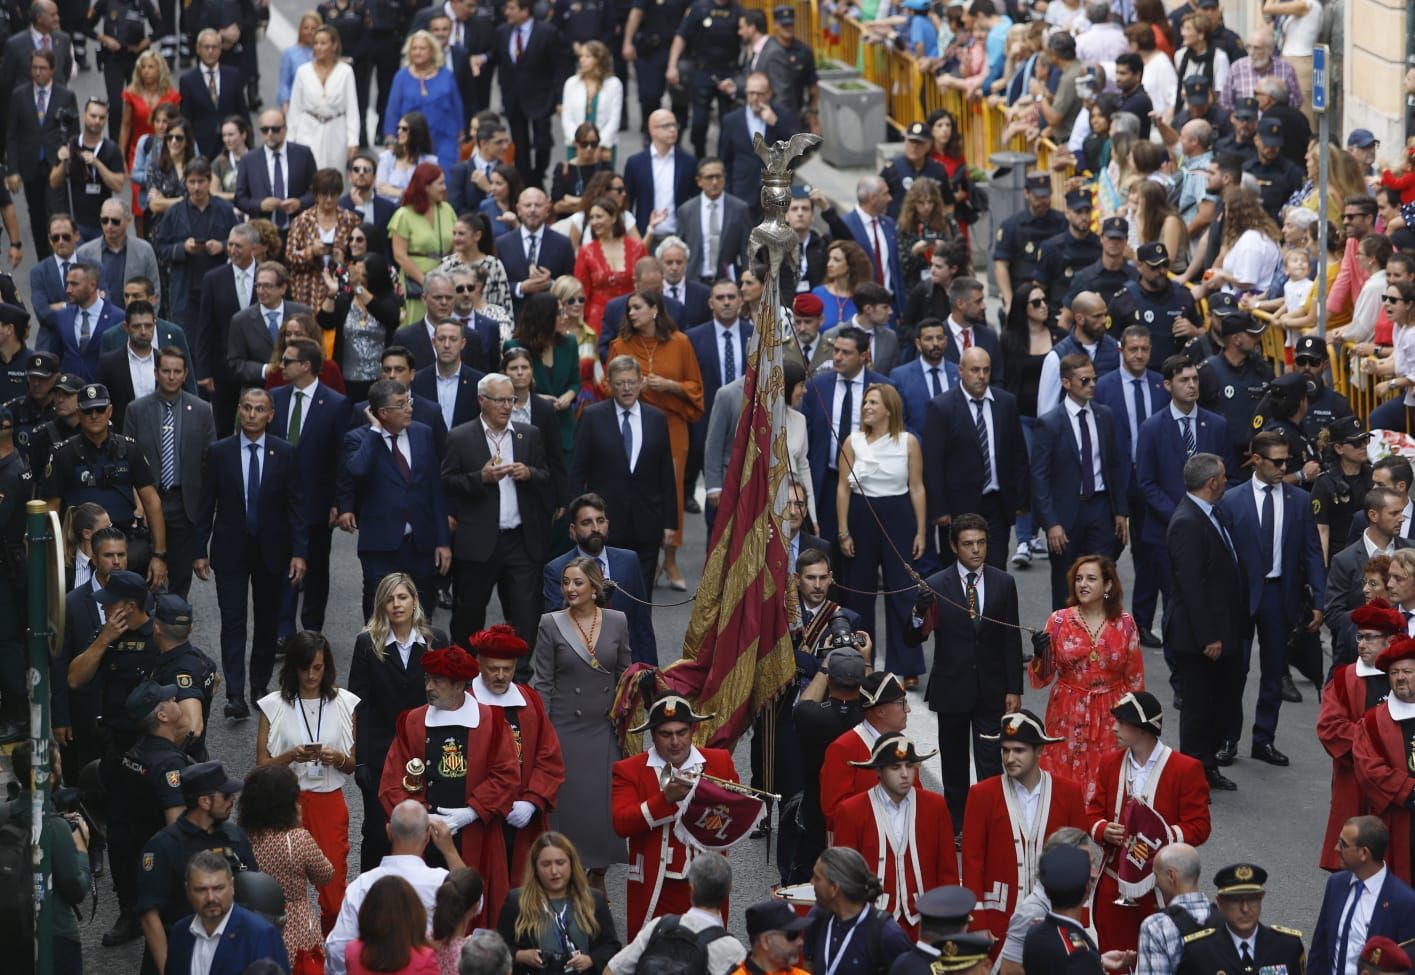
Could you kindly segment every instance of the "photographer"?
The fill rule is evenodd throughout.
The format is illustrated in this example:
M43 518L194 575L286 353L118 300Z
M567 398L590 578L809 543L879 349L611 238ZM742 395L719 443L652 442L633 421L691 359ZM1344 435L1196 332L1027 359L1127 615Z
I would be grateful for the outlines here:
M109 119L109 106L99 99L89 98L84 107L81 128L76 137L70 135L70 127L79 120L60 115L60 124L66 143L57 150L57 160L49 170L48 183L51 191L51 206L54 211L65 210L73 216L84 240L94 240L100 235L100 209L105 200L123 190L127 176L121 152L116 143L104 134Z
M41 836L41 868L50 875L51 885L41 909L40 924L45 923L46 916L53 932L51 969L46 968L46 958L39 957L39 970L50 970L55 975L81 975L83 970L80 937L77 923L79 910L91 889L91 876L87 852L90 834L88 822L79 811L55 813L55 796L47 804ZM32 819L32 795L30 788L33 758L31 741L26 740L15 747L11 755L14 775L23 788L8 804L4 825L18 827L28 838ZM50 745L51 782L62 779L61 759L57 746ZM6 931L18 920L28 929L26 917L7 917L3 923Z

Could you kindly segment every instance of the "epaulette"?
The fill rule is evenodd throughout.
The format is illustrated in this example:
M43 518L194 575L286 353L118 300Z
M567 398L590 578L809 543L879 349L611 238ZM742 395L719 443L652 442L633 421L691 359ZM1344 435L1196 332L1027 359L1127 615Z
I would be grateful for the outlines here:
M1271 929L1277 932L1299 938L1303 938L1303 933L1299 930L1292 928L1274 924L1270 925Z
M1215 933L1216 928L1211 927L1196 931L1184 936L1183 941L1186 944L1199 939L1206 937Z

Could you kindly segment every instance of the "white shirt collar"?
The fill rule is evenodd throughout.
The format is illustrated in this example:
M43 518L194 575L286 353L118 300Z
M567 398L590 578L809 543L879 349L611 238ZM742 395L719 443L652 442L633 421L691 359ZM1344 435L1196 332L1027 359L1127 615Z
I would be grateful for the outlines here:
M968 571L960 561L955 561L955 566L961 581L966 590ZM984 575L984 568L976 569L976 575L975 584L981 586Z
M692 769L698 767L705 766L706 762L705 758L696 746L692 746L687 760L678 769ZM647 766L651 768L662 768L667 766L668 762L657 751L655 747L648 750Z
M249 447L255 444L259 448L258 453L264 453L266 442L266 435L263 431L259 438L253 441L248 438L244 433L240 434L239 439L240 446L243 453L249 453Z
M1358 656L1355 662L1355 672L1358 677L1370 677L1383 674L1385 673L1373 665L1367 664Z
M484 681L482 676L478 675L473 681L471 687L472 693L478 702L487 706L500 707L522 707L526 705L526 700L516 683L512 682L505 693L498 694L491 690Z
M1085 409L1089 411L1091 416L1094 416L1093 402L1087 403L1083 405L1079 404L1069 395L1063 396L1063 403L1067 412L1069 417L1074 420L1078 417L1080 410Z
M1195 418L1197 410L1197 402L1188 414L1183 413L1172 399L1169 404L1171 416L1177 421L1188 418Z
M153 350L150 348L146 356L139 356L133 349L130 343L125 343L125 347L127 351L130 362L150 365L153 361Z
M312 402L314 396L317 392L319 385L319 381L317 377L307 386L303 390L296 386L292 390L292 397L297 393L304 393L306 403Z
M213 932L208 935L199 915L193 915L189 928L190 932L198 939L208 941L218 941L223 937L224 933L234 911L234 904L233 909L228 911Z
M432 705L428 706L425 718L425 727L457 726L475 729L479 723L479 703L470 693L466 693L461 706L454 710L445 710Z
M628 407L627 411L633 419L638 419L640 415L640 401L636 399L632 406ZM618 417L622 420L623 415L626 410L622 405L615 401L615 407Z
M1374 874L1362 882L1365 889L1368 893L1374 896L1378 896L1383 885L1389 868L1383 864L1381 868Z

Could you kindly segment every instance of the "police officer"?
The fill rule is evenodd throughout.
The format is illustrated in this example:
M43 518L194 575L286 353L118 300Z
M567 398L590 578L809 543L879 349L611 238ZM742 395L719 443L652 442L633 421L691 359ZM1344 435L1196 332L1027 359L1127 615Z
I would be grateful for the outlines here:
M14 421L8 407L0 407L0 743L25 737L28 729L27 711L26 662L28 658L24 640L27 570L24 541L27 514L26 505L32 494L31 472L14 445Z
M736 89L734 78L740 52L738 23L743 11L735 0L695 0L679 24L670 49L665 77L670 86L686 81L690 89L692 109L691 136L695 154L700 161L707 156L707 136L712 105L716 102L720 120L733 108ZM690 49L696 65L687 79L680 76L679 61Z
M1166 127L1177 133L1182 129L1184 124L1195 119L1201 119L1210 123L1216 138L1229 134L1232 130L1230 114L1214 101L1210 79L1201 73L1184 78L1183 89L1185 104L1175 115L1172 121Z
M1305 335L1297 340L1293 353L1295 370L1306 376L1310 387L1314 387L1301 425L1303 435L1310 441L1315 443L1321 430L1325 429L1337 419L1352 416L1353 412L1348 399L1325 383L1325 374L1328 361L1328 349L1325 341L1316 335Z
M108 117L109 137L116 142L121 134L123 90L132 79L139 54L151 45L145 25L150 24L163 43L163 56L170 59L174 53L170 48L176 35L175 0L162 0L161 13L151 0L95 0L88 14L88 29L95 34L99 47L99 59L103 72L110 111Z
M774 8L773 19L774 31L763 47L757 63L757 69L767 73L776 97L796 114L809 129L814 132L817 122L818 79L814 54L810 46L795 35L795 8L791 5L779 5Z
M1023 969L1029 972L1064 973L1082 975L1100 975L1103 971L1101 956L1081 920L1090 884L1090 856L1075 846L1063 845L1043 853L1038 866L1038 879L1051 903L1051 908L1043 919L1035 924L1026 936L1023 951Z
M1257 158L1257 150L1255 139L1259 114L1259 106L1255 97L1235 98L1229 118L1231 129L1229 134L1218 139L1215 145L1215 154L1229 153L1240 156L1245 164Z
M1096 262L1077 271L1072 278L1063 302L1068 308L1075 295L1088 291L1096 293L1108 304L1130 282L1136 280L1137 272L1134 264L1125 259L1128 245L1128 221L1122 217L1111 217L1103 221L1100 237L1100 257Z
M923 122L915 122L906 128L903 151L897 156L879 173L890 189L891 199L887 213L893 219L898 219L905 195L919 177L927 177L934 179L946 201L951 199L950 180L946 169L931 157L933 142L930 130Z
M1302 423L1312 390L1308 379L1300 373L1290 372L1278 377L1267 386L1255 412L1253 423L1254 432L1273 432L1279 435L1290 449L1287 481L1305 488L1320 472L1317 447L1302 433Z
M70 661L67 677L70 688L81 688L96 682L96 696L103 748L99 771L105 794L115 803L126 795L122 775L122 757L138 738L139 727L127 717L126 701L134 689L147 679L158 657L152 638L153 625L148 613L149 595L145 580L134 572L123 570L110 573L107 584L93 595L105 617L104 625L84 651ZM139 847L130 818L116 814L109 818L109 863L121 915L103 939L105 946L116 946L141 935L134 907L136 900L136 876Z
M1244 171L1253 175L1259 182L1259 194L1264 210L1276 220L1280 220L1281 209L1304 184L1306 176L1301 169L1283 154L1283 122L1275 116L1267 116L1260 119L1257 125L1257 148L1256 159L1244 164Z
M131 819L137 844L144 844L157 832L177 819L185 808L180 779L181 770L192 764L182 746L189 733L176 698L179 689L174 685L162 685L151 679L146 679L133 690L125 703L128 718L141 730L141 736L122 757L126 803L121 813Z
M1346 416L1335 420L1325 428L1330 457L1323 458L1323 470L1313 482L1311 488L1314 518L1328 559L1343 548L1356 513L1364 503L1365 496L1372 486L1372 470L1368 460L1367 445L1371 436L1358 416Z
M956 931L928 943L921 939L914 949L896 958L890 969L890 975L928 975L932 972L941 975L985 975L990 969L989 951L992 943L986 933Z
M610 0L555 0L552 21L564 38L574 44L580 44L592 40L606 41L614 32L614 12Z
M636 63L636 74L641 110L641 128L646 134L648 116L660 107L666 86L665 77L671 45L688 8L686 0L633 0L633 5L628 14L621 54L625 61ZM673 108L681 132L687 129L688 122L687 103L679 98L674 98Z
M1246 478L1234 476L1248 455L1248 444L1256 429L1253 422L1259 397L1273 377L1272 368L1264 358L1254 354L1264 327L1246 312L1237 311L1219 317L1223 351L1204 360L1200 367L1200 406L1223 415L1227 423L1235 459L1234 472L1230 472L1230 484Z
M1267 873L1262 867L1249 863L1239 863L1219 870L1214 879L1222 922L1185 936L1177 975L1216 975L1219 971L1238 975L1256 975L1260 972L1280 972L1299 973L1305 971L1305 959L1301 932L1291 928L1263 925L1260 920Z
M1070 290L1076 272L1097 263L1103 257L1100 237L1091 230L1092 195L1084 189L1075 189L1066 194L1066 229L1042 242L1040 260L1042 281L1047 287L1049 300L1053 306L1059 306Z
M1226 292L1215 292L1202 302L1200 307L1207 306L1207 327L1202 333L1184 344L1183 353L1198 369L1207 358L1222 353L1223 345L1221 330L1221 320L1224 316L1233 314L1241 310L1232 295Z
M1043 242L1065 231L1068 225L1065 217L1051 207L1051 177L1046 173L1034 173L1027 176L1025 186L1025 207L1002 223L997 232L993 254L995 279L1004 304L1010 308L1012 293L1012 282L1037 279L1041 274L1041 246Z
M29 313L24 307L6 301L0 304L0 405L25 394L27 390L26 368L31 352L25 345L28 333Z
M52 352L38 351L30 354L27 359L25 376L28 389L25 395L15 398L4 404L10 409L14 425L14 435L17 448L26 459L31 460L28 452L31 430L52 418L52 392L60 373L60 359Z
M185 743L185 752L196 761L206 761L205 730L217 682L217 668L205 654L190 643L193 615L191 605L182 596L168 593L156 596L154 640L160 655L152 673L153 680L176 688L176 702L183 713L185 726L190 736Z
M895 959L889 971L889 975L930 975L932 965L958 960L958 950L945 956L942 951L945 940L953 940L964 932L977 901L976 896L967 888L959 886L943 886L927 890L916 899L915 909L920 916L919 938L913 949ZM964 937L978 939L976 950L985 958L991 942L985 934L975 933ZM949 971L971 971L966 967L945 969ZM955 942L955 949L963 947Z
M185 866L196 853L209 850L225 857L232 864L233 873L258 869L250 843L242 829L229 820L243 782L228 776L220 762L207 762L189 766L181 771L181 786L186 809L174 822L157 832L142 849L137 908L142 919L146 943L142 972L146 975L155 975L166 967L167 947L165 932L170 924L191 913L185 890Z
M1129 283L1109 302L1108 309L1111 319L1110 331L1116 335L1132 325L1142 325L1150 330L1152 339L1152 362L1162 362L1180 350L1187 341L1202 332L1202 320L1190 291L1169 277L1170 256L1165 245L1158 241L1141 245L1137 250L1138 280Z
M155 589L166 579L166 536L161 501L147 460L133 439L113 431L110 424L112 410L108 390L102 384L89 384L79 393L80 435L72 437L54 450L44 472L44 479L51 506L58 511L83 502L96 502L107 511L113 524L125 530L132 539L136 512L133 500L135 491L141 501L152 544L148 577Z
M33 467L42 473L46 469L53 449L78 433L79 413L79 394L86 383L83 377L72 373L61 373L52 390L50 407L52 414L48 420L30 432L29 455L33 462ZM47 486L40 483L38 496L49 497Z

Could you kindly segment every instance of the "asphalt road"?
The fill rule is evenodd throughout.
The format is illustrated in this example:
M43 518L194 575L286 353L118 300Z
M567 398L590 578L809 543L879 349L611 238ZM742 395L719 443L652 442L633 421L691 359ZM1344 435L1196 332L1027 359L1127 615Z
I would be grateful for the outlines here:
M1271 873L1264 919L1310 932L1319 906L1324 875L1316 866L1328 805L1330 765L1314 734L1317 706L1314 688L1299 680L1306 701L1297 705L1284 705L1277 743L1293 760L1290 769L1273 768L1248 758L1246 731L1239 761L1227 772L1239 786L1238 792L1216 794L1213 800L1214 835L1202 849L1205 888L1218 868L1243 859L1263 865ZM346 672L355 636L364 623L359 617L360 576L353 536L337 531L333 563L333 594L325 633L335 649L340 674ZM736 881L731 927L743 933L742 911L775 883L776 870L765 841L748 841L731 852ZM81 929L90 971L134 972L141 953L140 942L116 949L103 949L99 939L117 913L107 877L101 879L98 915ZM254 765L256 721L233 723L221 718L219 698L208 736L210 751L237 777ZM304 8L279 0L271 33L261 45L260 62L266 103L273 102L280 50L294 40L290 25ZM219 616L213 583L195 582L191 596L196 614L194 642L219 660ZM1024 624L1043 625L1050 604L1047 562L1041 561L1018 576ZM661 656L666 663L681 645L691 609L690 605L656 610L655 623ZM701 517L688 516L680 564L693 587L704 555L705 534ZM1149 685L1167 706L1171 702L1166 670L1159 651L1145 651ZM936 725L918 694L909 732L925 746L936 738ZM102 76L92 71L78 75L73 85L80 98L102 92ZM622 923L623 867L610 871L609 887ZM621 156L639 148L637 107L632 109L635 131L626 132ZM1026 691L1025 707L1044 713L1046 692ZM350 788L351 829L357 838L361 816L357 793ZM1256 672L1246 694L1246 714L1251 716L1256 689ZM27 292L28 262L15 274L22 290ZM676 593L660 589L655 596L665 603L683 598ZM745 772L748 766L745 743L738 750L738 767ZM1169 715L1170 742L1177 743L1177 717ZM30 238L23 200L18 205L26 240ZM488 622L500 621L499 608L494 601ZM1125 583L1131 582L1128 557L1121 568ZM439 610L436 622L445 626L448 614ZM925 770L936 785L937 766Z

